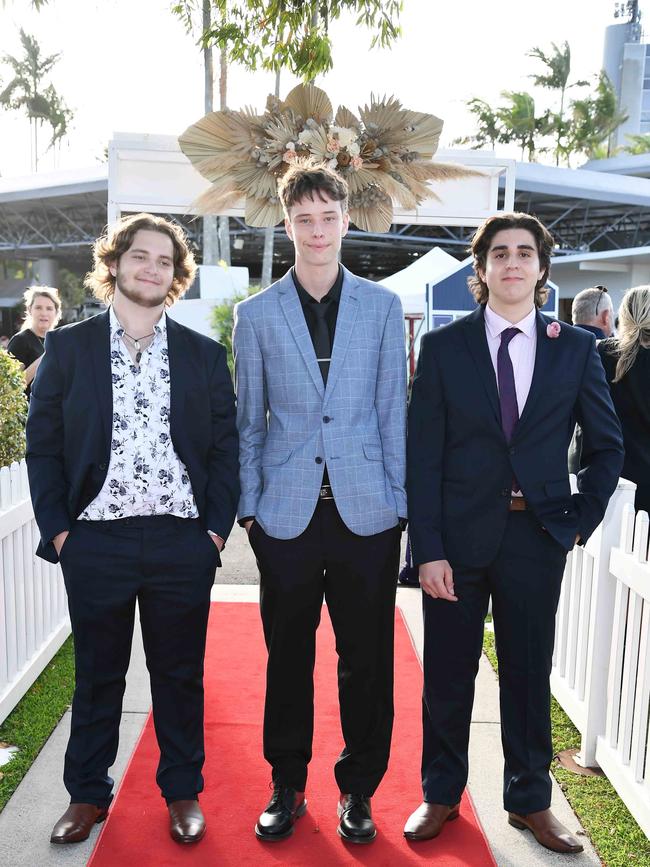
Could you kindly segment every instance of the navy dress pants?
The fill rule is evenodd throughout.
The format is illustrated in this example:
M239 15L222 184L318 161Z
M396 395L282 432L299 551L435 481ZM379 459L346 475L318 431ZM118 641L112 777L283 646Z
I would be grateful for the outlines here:
M109 521L75 522L59 556L67 592L75 649L76 678L70 737L65 757L64 782L73 803L90 803L105 807L111 802L113 782L108 772L116 757L126 672L129 666L136 600L137 600L152 694L154 725L161 753L156 779L166 801L195 798L203 788L202 767L204 760L203 719L203 667L211 588L219 558L218 549L198 521L166 516L156 516Z
M468 777L468 746L475 679L482 649L484 622L491 596L498 661L502 742L505 759L503 793L505 809L522 815L549 808L551 791L549 768L552 757L549 678L551 671L556 612L567 552L540 525L530 512L510 512L501 545L494 561L480 568L453 564L456 603L423 595L425 632L424 657L423 736L422 780L425 802L453 805L459 802Z
M393 667L394 615L401 532L398 526L368 537L351 533L340 517L333 500L321 500L307 529L295 539L281 540L271 537L254 521L249 536L260 569L261 613L268 655L264 727L264 756L271 766L273 780L304 792L308 765L312 754L315 638L325 598L335 634L338 659L338 681L340 714L344 745L334 769L340 792L372 796L387 768L393 724Z

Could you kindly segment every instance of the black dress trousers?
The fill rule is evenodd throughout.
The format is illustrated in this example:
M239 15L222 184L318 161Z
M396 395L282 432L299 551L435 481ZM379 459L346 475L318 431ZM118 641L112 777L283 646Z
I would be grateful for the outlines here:
M113 782L107 772L116 758L125 679L130 657L136 599L139 610L147 665L150 676L155 730L161 754L156 779L166 801L193 799L203 788L202 767L204 760L203 719L203 667L211 588L220 554L200 522L166 515L97 522L76 521L62 549L60 559L67 592L75 649L76 677L70 737L65 757L64 782L73 803L109 804Z
M255 521L249 534L260 572L261 613L268 654L266 696L264 720L264 756L271 766L273 780L304 792L312 753L315 639L325 597L336 638L340 711L344 746L334 769L340 792L372 795L381 781L388 763L393 721L393 663L394 615L401 531L398 526L368 537L353 534L341 519L333 500L320 500L306 530L295 539L281 540L268 536Z
M552 665L556 613L567 551L547 533L529 511L511 512L496 560L482 568L466 568L453 562L456 603L423 595L425 633L422 782L425 802L453 805L459 802L468 777L468 748L475 679L482 649L484 622L491 594L499 674L501 730L505 762L503 795L505 809L522 815L549 808L551 793L549 769L552 758L549 679Z

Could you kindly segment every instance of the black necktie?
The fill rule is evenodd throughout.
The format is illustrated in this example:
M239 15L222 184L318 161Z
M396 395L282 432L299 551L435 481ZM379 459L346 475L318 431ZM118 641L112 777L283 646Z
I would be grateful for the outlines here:
M326 319L329 308L329 298L327 301L311 303L310 309L314 311L315 323L313 338L313 343L315 352L319 365L323 379L324 384L326 384L328 375L331 353L331 344L329 328Z

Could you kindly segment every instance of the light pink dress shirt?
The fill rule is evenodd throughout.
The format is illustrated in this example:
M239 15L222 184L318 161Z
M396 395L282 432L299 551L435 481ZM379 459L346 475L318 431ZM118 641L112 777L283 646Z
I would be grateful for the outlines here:
M522 332L511 339L508 348L513 367L519 417L521 417L530 389L534 370L537 337L536 324L536 311L534 307L529 314L520 321L513 324L493 311L488 304L485 308L485 319L486 335L491 358L498 386L497 355L500 344L502 331L511 327L517 327ZM512 496L522 496L521 491L513 491Z
M506 328L515 327L519 328L522 333L516 335L510 342L508 348L513 367L519 415L521 417L530 389L534 369L537 339L536 322L536 311L534 307L521 321L513 324L493 311L488 304L485 308L485 317L486 335L491 358L498 386L497 361L497 355L500 344L500 335Z

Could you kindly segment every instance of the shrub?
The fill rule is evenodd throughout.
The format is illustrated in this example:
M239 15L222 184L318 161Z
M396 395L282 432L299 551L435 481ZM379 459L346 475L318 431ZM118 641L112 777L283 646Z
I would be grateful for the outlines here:
M24 393L25 385L21 364L4 350L0 350L0 467L7 466L14 461L19 461L25 456L25 424L27 416L27 401Z
M239 302L252 295L258 293L261 289L261 285L250 285L245 293L238 293L213 308L211 324L218 341L226 348L228 365L231 373L234 377L234 363L232 349L232 335L234 320L234 306Z

